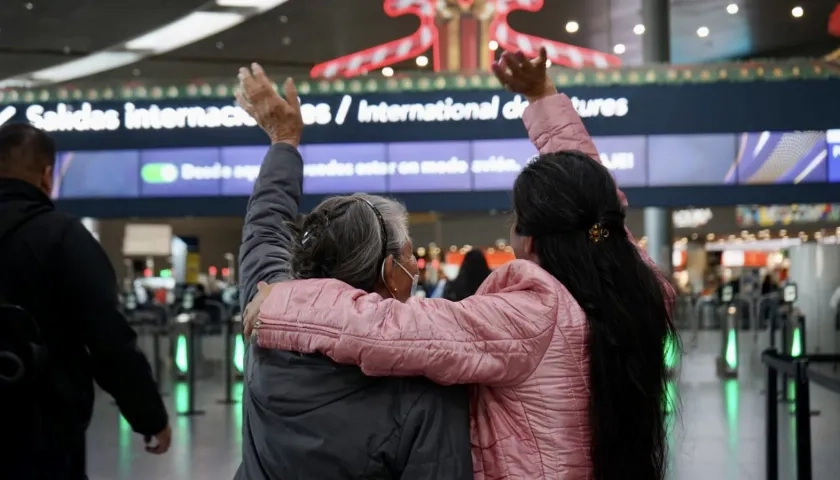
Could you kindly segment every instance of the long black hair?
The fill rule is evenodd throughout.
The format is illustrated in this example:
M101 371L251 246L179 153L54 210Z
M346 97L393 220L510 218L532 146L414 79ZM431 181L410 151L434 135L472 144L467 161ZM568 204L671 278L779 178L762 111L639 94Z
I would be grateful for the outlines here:
M664 354L667 338L675 333L663 288L664 276L646 262L628 237L624 225L625 212L612 176L604 166L580 152L563 151L543 155L523 169L515 182L513 193L516 234L533 237L535 253L541 266L565 286L585 312L588 323L588 342L590 357L590 381L589 422L592 435L591 452L595 480L663 480L666 468L666 414L663 407L667 376Z
M464 258L457 276L453 281L447 283L443 296L452 301L459 301L474 295L479 287L490 274L491 272L484 254L480 250L474 249L467 252Z

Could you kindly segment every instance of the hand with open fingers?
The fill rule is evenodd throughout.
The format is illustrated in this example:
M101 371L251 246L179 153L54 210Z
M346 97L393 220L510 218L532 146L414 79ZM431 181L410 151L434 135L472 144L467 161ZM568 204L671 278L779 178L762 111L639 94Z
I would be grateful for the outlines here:
M245 338L250 338L251 335L254 329L258 327L258 317L262 303L269 295L271 291L271 286L265 282L258 282L258 292L246 307L243 317L243 330Z
M542 98L556 94L557 90L547 73L547 54L545 48L541 48L538 58L528 60L522 52L504 52L498 62L492 66L492 70L499 81L507 90L524 95L529 102L533 102Z
M272 143L287 143L295 147L299 145L303 128L303 123L300 104L296 88L291 78L287 79L284 85L284 99L275 91L272 83L261 66L254 62L250 69L243 67L239 69L239 87L235 93L238 104L250 115L256 120L259 125L268 135Z

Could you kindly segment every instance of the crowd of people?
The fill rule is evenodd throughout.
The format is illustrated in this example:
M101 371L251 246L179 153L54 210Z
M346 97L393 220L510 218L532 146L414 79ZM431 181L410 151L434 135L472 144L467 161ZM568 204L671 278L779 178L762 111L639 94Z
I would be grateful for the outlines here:
M523 118L530 138L541 154L521 171L513 186L513 221L509 238L517 259L492 271L480 251L468 253L458 276L424 299L415 295L420 276L409 233L407 208L393 199L362 193L328 198L304 216L299 213L304 165L298 148L304 128L295 83L288 79L280 96L259 64L240 69L237 101L257 122L271 142L247 208L239 259L240 289L248 347L245 376L242 461L236 480L385 478L443 480L561 479L572 480L664 479L667 462L664 400L667 375L663 353L667 339L675 334L671 319L674 291L624 226L626 203L572 105L548 80L544 50L536 60L508 51L493 69L502 85L530 101ZM147 438L150 453L164 453L171 443L166 413L143 355L136 349L136 337L117 310L114 273L100 247L79 222L56 211L49 199L55 148L47 135L27 125L0 128L0 265L8 275L0 281L4 317L26 313L41 330L35 343L1 345L24 356L43 347L50 357L36 362L45 374L0 398L3 410L27 413L2 420L13 428L16 450L0 468L16 468L8 478L84 479L84 432L90 419L93 379L112 395L134 430Z

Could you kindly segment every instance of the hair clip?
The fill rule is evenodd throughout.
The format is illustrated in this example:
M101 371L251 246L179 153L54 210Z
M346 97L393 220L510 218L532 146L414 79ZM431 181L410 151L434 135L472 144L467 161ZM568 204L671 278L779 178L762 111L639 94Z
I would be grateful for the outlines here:
M592 242L597 244L609 237L609 230L605 229L600 223L595 223L588 231L589 237Z

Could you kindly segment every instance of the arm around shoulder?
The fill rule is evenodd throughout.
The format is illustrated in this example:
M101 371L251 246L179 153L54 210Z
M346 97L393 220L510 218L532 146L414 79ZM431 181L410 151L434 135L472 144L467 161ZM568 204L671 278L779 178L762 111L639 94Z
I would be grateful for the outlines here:
M529 377L540 362L552 339L559 309L561 284L549 274L533 263L520 260L510 263L491 274L478 294L458 303L440 299L413 299L406 303L383 299L375 294L366 294L334 280L298 284L319 286L317 292L311 288L295 293L295 283L276 285L262 307L259 318L261 324L256 332L261 346L305 352L320 351L340 363L359 365L369 376L424 376L442 384L477 383L496 385L516 384ZM329 308L312 305L308 298L317 298ZM296 304L298 297L303 305Z

